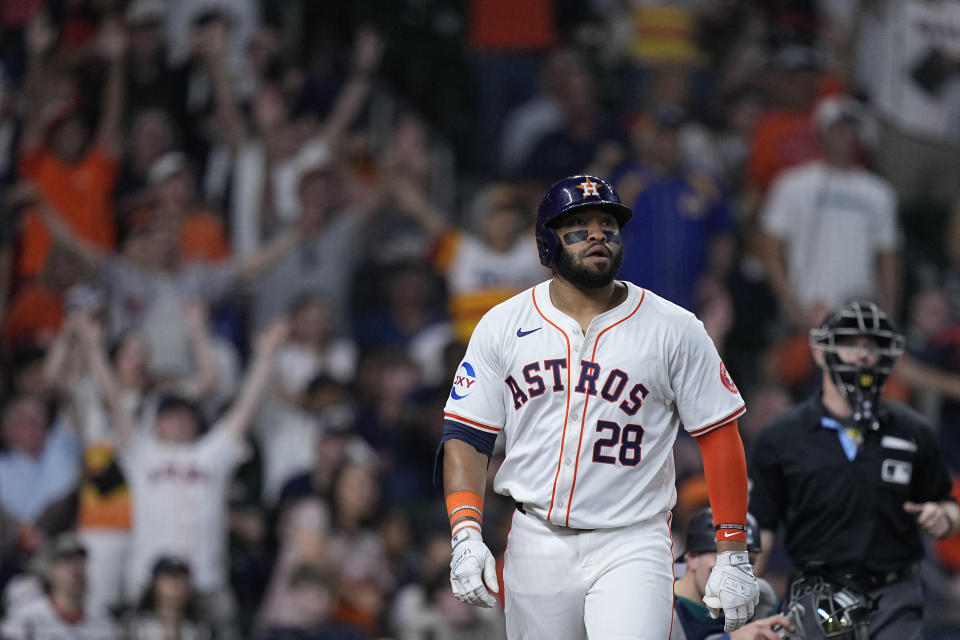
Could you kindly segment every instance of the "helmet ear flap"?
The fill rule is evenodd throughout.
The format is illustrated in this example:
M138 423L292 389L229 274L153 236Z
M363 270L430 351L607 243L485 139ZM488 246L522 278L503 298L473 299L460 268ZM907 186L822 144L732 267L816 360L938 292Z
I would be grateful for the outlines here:
M542 228L538 228L536 234L536 239L540 262L544 266L549 268L553 264L557 254L560 250L560 241L559 236L556 231L547 227Z

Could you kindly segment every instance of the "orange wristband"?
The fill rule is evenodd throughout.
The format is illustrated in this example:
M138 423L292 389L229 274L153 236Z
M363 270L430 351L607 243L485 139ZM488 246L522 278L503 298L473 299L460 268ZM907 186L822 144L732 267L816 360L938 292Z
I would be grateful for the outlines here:
M471 491L458 491L450 494L446 497L446 504L451 526L451 533L454 535L462 529L468 527L481 531L483 512L483 497L478 493Z

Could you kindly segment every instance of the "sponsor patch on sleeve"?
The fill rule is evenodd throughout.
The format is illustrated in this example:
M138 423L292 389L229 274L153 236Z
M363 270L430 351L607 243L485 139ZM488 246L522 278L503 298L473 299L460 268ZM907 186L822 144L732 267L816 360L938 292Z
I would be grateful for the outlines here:
M455 375L453 384L450 395L453 400L460 400L470 395L477 380L474 368L469 362L462 362Z
M726 369L725 365L721 360L720 367L720 377L723 384L730 392L735 394L738 393L738 389L732 378Z

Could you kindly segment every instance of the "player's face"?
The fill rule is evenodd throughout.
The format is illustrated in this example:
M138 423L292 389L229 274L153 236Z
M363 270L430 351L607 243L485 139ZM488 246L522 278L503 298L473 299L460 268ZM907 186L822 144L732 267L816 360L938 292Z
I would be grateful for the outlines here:
M577 287L588 288L599 288L608 285L616 276L622 264L623 252L617 219L611 214L602 210L585 209L562 216L555 227L561 241L561 248L555 262L557 274Z
M687 554L686 559L688 570L693 572L694 578L698 591L702 596L705 592L705 587L711 571L716 564L716 553L708 552L691 552Z

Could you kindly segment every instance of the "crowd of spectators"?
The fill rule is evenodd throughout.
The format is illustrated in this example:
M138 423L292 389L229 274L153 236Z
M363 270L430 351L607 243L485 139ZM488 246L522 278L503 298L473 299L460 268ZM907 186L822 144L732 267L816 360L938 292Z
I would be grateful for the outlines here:
M771 417L813 389L818 379L805 337L830 309L854 297L872 297L900 321L910 346L887 391L933 418L960 497L960 0L573 0L367 0L350 3L243 0L21 0L0 3L0 385L0 637L168 639L503 638L502 609L478 610L454 600L448 583L449 531L433 470L449 383L474 325L488 308L550 276L539 264L532 229L538 199L553 180L584 171L609 178L633 210L621 276L683 305L701 317L748 403L741 431L748 450ZM925 566L930 638L960 635L960 540L931 544ZM675 448L678 476L677 533L707 500L696 446L682 433ZM501 559L513 503L489 496L485 526L491 550ZM782 590L790 568L774 553L770 582Z

